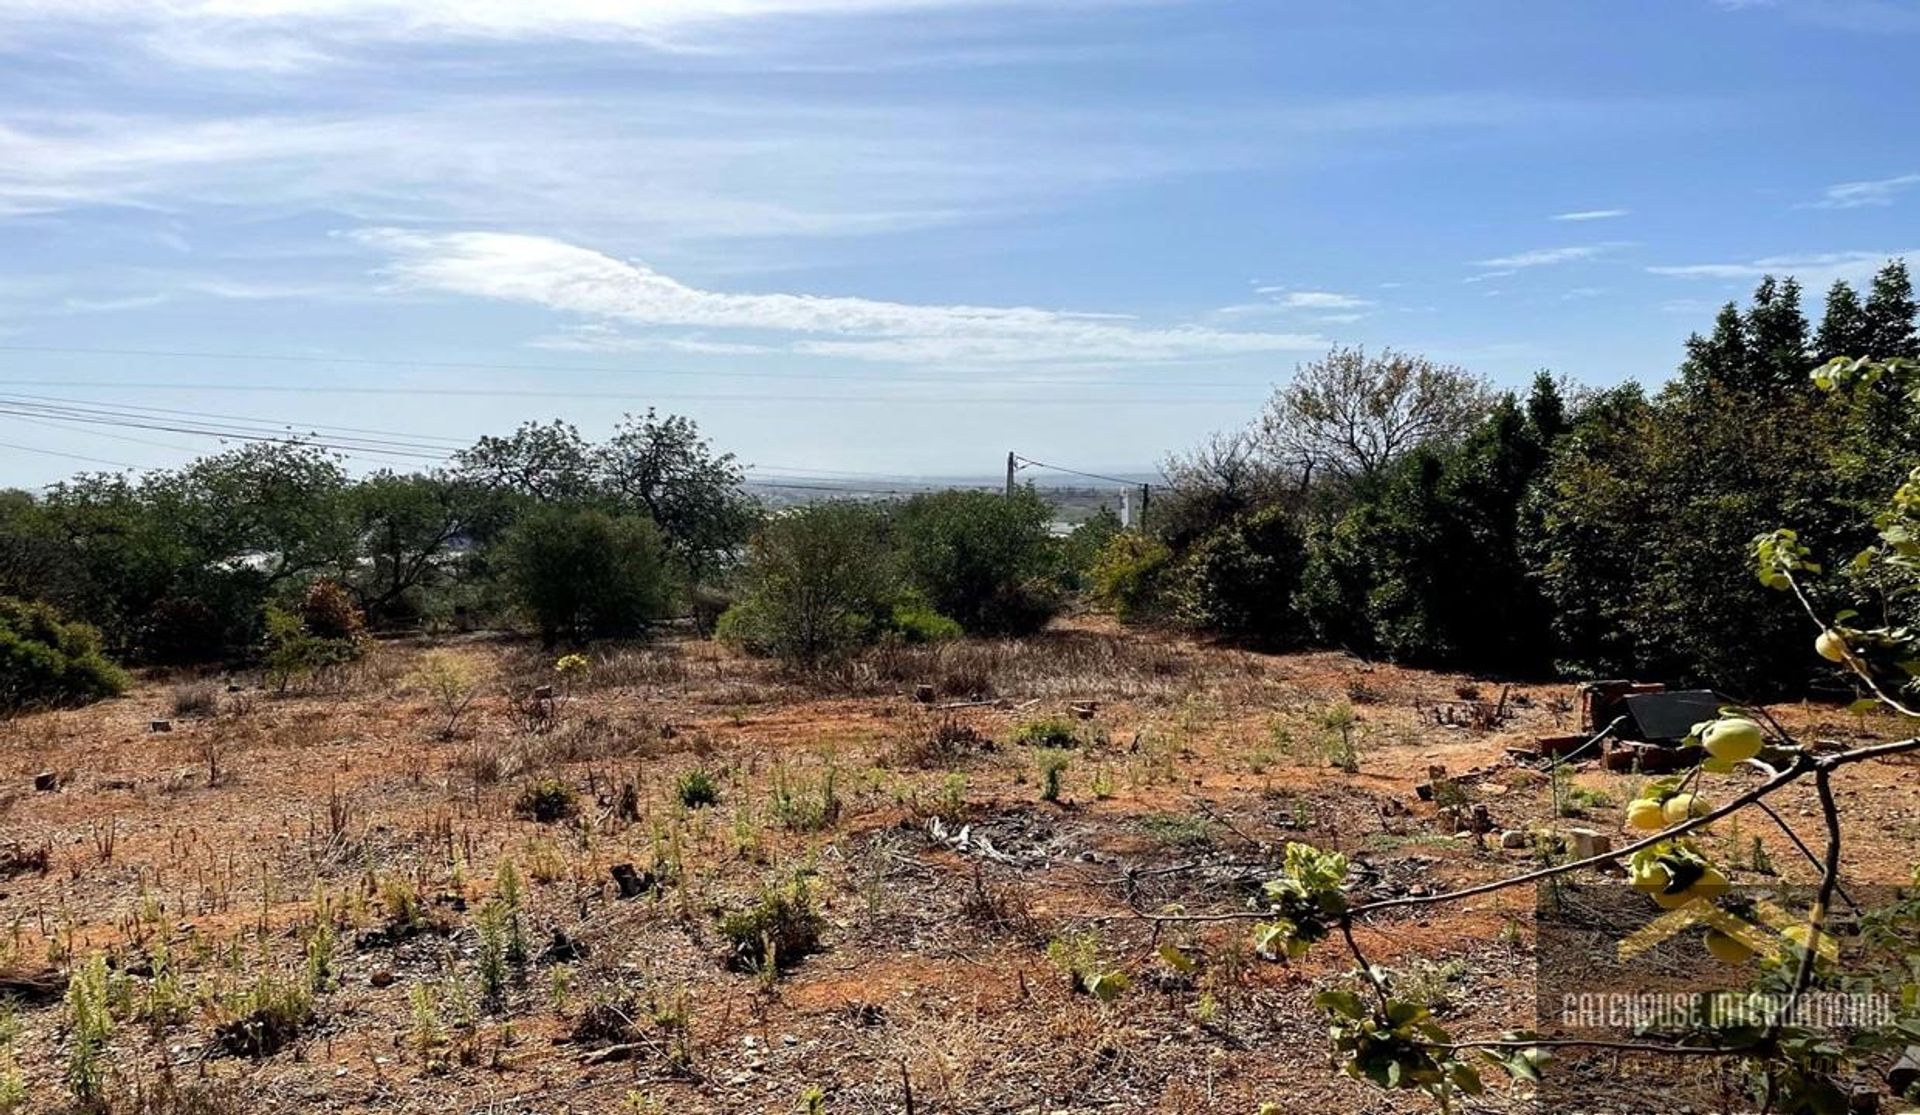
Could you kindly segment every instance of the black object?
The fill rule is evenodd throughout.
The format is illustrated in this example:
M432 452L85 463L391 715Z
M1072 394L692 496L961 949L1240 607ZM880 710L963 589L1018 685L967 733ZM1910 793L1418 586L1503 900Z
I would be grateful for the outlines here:
M1629 695L1624 699L1629 721L1622 727L1625 737L1650 742L1676 742L1688 736L1696 723L1717 718L1719 709L1727 702L1712 690L1684 690L1659 693Z

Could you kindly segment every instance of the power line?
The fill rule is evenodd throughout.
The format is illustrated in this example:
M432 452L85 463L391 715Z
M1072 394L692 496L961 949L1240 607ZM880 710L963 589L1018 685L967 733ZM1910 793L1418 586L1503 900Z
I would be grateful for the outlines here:
M969 374L938 376L922 374L851 375L826 372L784 372L729 369L704 370L622 367L552 363L477 361L421 360L291 353L247 353L170 349L0 344L0 352L49 355L92 355L155 358L340 365L438 370L481 370L710 378L828 380L882 384L899 382L949 384L957 383L1107 387L1152 386L1125 379L1063 379L1058 376L1008 376L985 378ZM1228 381L1186 381L1180 386L1206 388L1244 388L1257 385Z
M1022 406L1068 406L1077 407L1129 405L1230 405L1250 402L1242 399L1169 396L1011 396L1007 397L850 394L780 395L760 394L664 392L594 392L483 388L366 387L341 385L49 380L43 379L4 379L0 386L82 388L127 391L157 390L211 392L362 395L415 397L425 396L623 401L639 403L666 402L701 402L755 404L823 403L835 404Z
M140 467L130 463L59 451L50 450L7 442L0 442L0 448L11 449L31 453L82 461L89 463L106 465L118 468L134 469Z
M1130 487L1138 487L1151 486L1139 480L1131 480L1052 465L1016 455L1015 459L1022 468L1031 467L1120 484Z

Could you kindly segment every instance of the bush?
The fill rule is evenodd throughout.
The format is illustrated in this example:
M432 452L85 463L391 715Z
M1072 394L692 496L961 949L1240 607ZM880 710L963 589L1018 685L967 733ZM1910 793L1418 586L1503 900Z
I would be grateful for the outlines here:
M731 944L733 961L737 966L760 971L772 971L789 965L817 950L824 921L814 907L811 891L804 876L796 875L785 883L762 888L753 906L724 915L719 924L720 934Z
M1198 627L1238 640L1273 647L1297 644L1303 631L1292 604L1305 560L1304 543L1284 508L1268 508L1236 522L1204 539L1186 558L1179 570L1182 618Z
M39 706L73 706L124 693L131 679L103 656L98 633L88 625L66 621L50 606L9 598L0 598L0 709L13 710Z
M320 579L309 585L300 603L299 612L303 625L310 634L323 639L357 641L364 637L365 621L361 611L345 588L334 580Z
M175 596L160 600L149 610L135 635L141 661L162 665L184 665L211 662L221 659L229 649L227 628L219 614L205 602L195 598Z
M283 692L294 683L355 659L362 651L362 644L355 639L322 637L308 630L299 614L270 605L265 610L264 668L267 682Z
M953 618L966 632L986 634L1025 634L1041 629L1058 611L1062 603L1056 568L1057 545L1049 532L1051 508L1029 487L1009 496L980 491L949 491L916 496L901 507L897 526L902 564L907 580L938 613Z
M1087 575L1092 598L1096 606L1109 610L1123 623L1134 623L1150 619L1160 611L1163 582L1172 561L1172 553L1166 545L1138 531L1128 530L1114 535L1095 558Z
M577 643L587 638L636 634L667 614L673 592L660 535L649 519L632 516L612 517L600 511L548 506L534 511L511 531L503 544L507 586L513 599L538 624L544 645L551 647L562 637Z
M712 806L718 803L720 796L718 783L713 774L704 769L696 768L681 775L676 782L676 794L681 804L690 809Z
M767 522L751 542L740 600L721 617L715 629L718 639L754 653L773 655L793 665L810 667L877 638L886 628L900 594L897 574L887 556L886 521L876 509L860 503L832 501L785 513Z
M558 821L573 816L578 810L578 797L573 789L556 779L548 778L539 781L527 787L515 803L514 812L520 817L546 823Z
M961 638L964 632L959 623L920 603L896 605L892 613L890 630L908 644L924 644L941 642Z
M1071 721L1055 717L1046 717L1025 722L1017 727L1012 736L1012 743L1040 748L1065 749L1076 747L1080 741L1076 725Z

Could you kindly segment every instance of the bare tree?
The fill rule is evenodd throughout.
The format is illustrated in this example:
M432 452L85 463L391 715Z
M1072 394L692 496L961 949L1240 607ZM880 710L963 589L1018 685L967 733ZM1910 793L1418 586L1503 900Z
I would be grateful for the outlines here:
M1420 446L1451 441L1463 435L1489 408L1492 392L1484 380L1457 367L1389 349L1370 357L1362 347L1335 347L1325 358L1300 365L1292 382L1276 390L1262 414L1258 428L1262 447L1277 465L1306 474L1327 473L1350 482L1371 479L1399 457Z
M1165 494L1159 497L1155 519L1160 533L1177 546L1184 545L1279 496L1282 477L1262 458L1261 449L1250 431L1217 432L1187 453L1170 455L1162 464Z

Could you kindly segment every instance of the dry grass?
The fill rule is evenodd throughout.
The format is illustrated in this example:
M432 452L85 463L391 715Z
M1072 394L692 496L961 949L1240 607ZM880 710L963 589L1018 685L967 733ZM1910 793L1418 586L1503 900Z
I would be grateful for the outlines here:
M218 714L147 732L172 707L177 679L154 679L115 703L0 722L0 782L12 800L0 862L12 930L0 923L0 966L64 974L99 953L113 955L108 1095L130 1112L469 1111L536 1094L583 1112L795 1110L815 1086L831 1111L900 1111L910 1083L919 1111L1255 1110L1400 1111L1408 1106L1317 1070L1326 1050L1310 995L1344 966L1337 955L1283 969L1250 956L1242 927L1228 922L1157 934L1131 907L1238 911L1288 839L1346 848L1397 885L1484 879L1507 866L1497 853L1453 838L1411 788L1444 764L1504 823L1552 825L1550 788L1502 765L1506 743L1555 730L1556 686L1489 731L1434 724L1428 710L1474 680L1365 665L1335 654L1264 657L1080 623L1030 639L882 648L808 678L689 639L592 650L586 671L557 676L554 656L521 644L392 645L303 694L223 693ZM1464 958L1474 972L1460 1025L1497 1032L1532 1011L1530 975L1496 939L1524 902L1395 926L1369 943L1381 961ZM59 1110L71 1044L57 997L24 1006L10 1053L44 1110ZM435 700L405 680L434 648L472 659L488 679L447 740ZM247 1059L222 1052L218 1025L271 1003L298 1005L306 987L314 1014L281 1050ZM1049 941L1084 941L1134 986L1112 1005L1075 992L1046 955ZM1848 805L1862 814L1920 808L1920 786L1890 778ZM1328 766L1327 743L1343 722L1357 742L1358 773ZM1057 719L1073 727L1071 750L1053 736L1020 739L1021 724ZM1911 860L1911 835L1863 850L1884 864ZM192 1086L156 1082L151 1065L199 1064ZM1042 801L1046 757L1064 757L1057 802ZM1158 950L1171 940L1195 960L1193 973L1172 972ZM913 700L922 684L944 702L991 702L943 711ZM30 792L38 771L62 772L58 791ZM1625 801L1615 775L1582 778ZM1611 824L1619 810L1596 805L1585 823ZM1784 871L1797 854L1764 833ZM784 886L805 877L806 906ZM1495 1095L1487 1111L1522 1109Z

